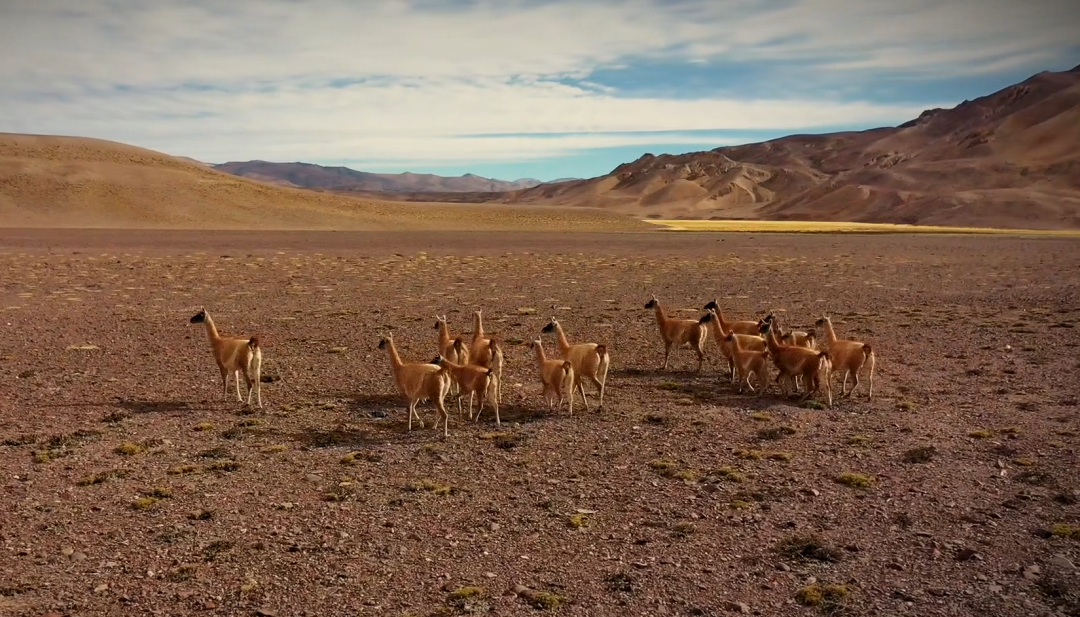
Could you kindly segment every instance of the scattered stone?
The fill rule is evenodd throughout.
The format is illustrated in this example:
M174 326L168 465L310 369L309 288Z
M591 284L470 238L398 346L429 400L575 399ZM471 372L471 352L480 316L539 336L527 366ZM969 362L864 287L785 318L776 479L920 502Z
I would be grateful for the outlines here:
M277 613L275 610L267 608L260 608L255 610L255 615L259 617L276 617Z
M387 418L389 414L384 410L377 410L370 411L370 416L376 418Z
M956 561L968 561L975 558L978 554L974 549L968 548L964 548L957 552L956 557Z
M94 588L94 593L101 593L105 591L110 587L107 583L103 583L101 584L100 584Z
M1039 576L1041 572L1041 568L1037 565L1031 565L1024 568L1022 572L1022 576L1026 579L1031 580L1036 580Z
M1052 565L1069 570L1073 570L1077 567L1068 558L1060 554L1056 554L1048 561Z
M741 602L728 602L724 604L726 610L742 614L749 614L752 612L750 607L746 604Z

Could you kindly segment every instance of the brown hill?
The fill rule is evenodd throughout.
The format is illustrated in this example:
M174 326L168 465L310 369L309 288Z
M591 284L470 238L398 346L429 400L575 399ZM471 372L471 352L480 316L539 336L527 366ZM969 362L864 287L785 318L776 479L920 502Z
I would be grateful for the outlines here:
M625 231L651 227L622 215L592 209L581 212L569 207L555 211L542 207L487 205L386 203L260 183L217 171L199 163L120 143L86 138L25 135L0 133L0 227L178 228L183 229L319 229L364 230L405 229L427 230L450 229L511 229Z
M1080 228L1080 67L1064 73L1042 72L1021 83L947 110L933 109L898 127L819 135L794 135L766 142L680 155L644 156L599 178L536 187L486 198L492 201L538 204L585 205L652 218L723 218L844 221L1034 228Z
M407 172L398 174L373 173L360 171L345 167L330 167L307 163L281 163L262 161L229 162L212 166L217 170L247 178L281 185L340 192L416 193L499 192L523 189L538 185L540 181L532 179L509 181L489 179L474 174L452 177Z

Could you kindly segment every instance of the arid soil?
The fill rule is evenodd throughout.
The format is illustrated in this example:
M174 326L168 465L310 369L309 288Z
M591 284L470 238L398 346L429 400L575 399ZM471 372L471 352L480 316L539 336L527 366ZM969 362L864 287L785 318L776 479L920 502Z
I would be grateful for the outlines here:
M1073 240L896 235L889 237L689 234L219 233L2 230L0 244L0 613L4 615L535 615L582 615L954 615L1039 616L1080 614L1078 346L1080 342L1080 244ZM794 328L828 312L840 335L872 343L877 355L872 401L864 385L827 411L780 399L775 387L761 398L736 395L715 361L698 375L686 350L661 374L662 348L653 314L642 307L652 293L672 315L699 317L706 302L717 298L729 318L748 319L773 311ZM486 329L508 343L500 428L488 409L475 424L453 413L448 440L431 430L432 406L420 406L427 428L410 431L379 338L390 329L406 361L428 361L436 354L435 314L447 314L455 334L471 334L473 311L482 307ZM550 412L542 404L533 358L526 346L554 314L574 341L605 342L613 356L605 405ZM250 410L223 394L204 329L187 320L204 306L225 334L258 334L264 345L263 409Z

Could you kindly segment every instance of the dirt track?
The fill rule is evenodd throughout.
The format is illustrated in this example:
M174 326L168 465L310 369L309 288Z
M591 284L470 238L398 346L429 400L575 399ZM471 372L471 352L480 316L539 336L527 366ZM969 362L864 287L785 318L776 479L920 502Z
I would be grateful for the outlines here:
M137 232L0 230L0 487L0 614L128 615L335 615L540 614L509 590L518 583L565 598L562 615L721 615L745 607L762 615L821 615L795 600L809 583L845 585L839 609L848 615L1076 615L1080 539L1041 534L1057 525L1079 525L1077 351L1080 341L1080 243L1070 240L968 237L779 235ZM529 349L508 345L501 434L487 412L475 425L453 416L446 442L428 428L407 433L385 355L374 347L390 327L405 360L429 360L435 353L434 314L447 313L454 332L468 335L476 308L483 308L486 330L507 339L532 339L554 313L572 340L606 342L613 356L605 410L543 411ZM654 292L669 312L694 317L715 297L730 317L749 318L773 310L795 328L827 311L842 336L871 342L878 353L873 402L861 391L829 411L802 409L771 392L761 399L736 395L714 366L694 376L688 351L678 354L668 375L657 371L663 353L653 316L641 307ZM225 333L259 334L265 346L263 411L255 414L223 400L204 331L186 322L203 305ZM860 490L835 481L842 472L866 474L874 483ZM776 550L785 541L811 555L804 559ZM925 446L925 462L905 462L905 453ZM137 511L132 503L155 492L159 501ZM452 592L479 586L478 596ZM817 550L801 540L816 534Z

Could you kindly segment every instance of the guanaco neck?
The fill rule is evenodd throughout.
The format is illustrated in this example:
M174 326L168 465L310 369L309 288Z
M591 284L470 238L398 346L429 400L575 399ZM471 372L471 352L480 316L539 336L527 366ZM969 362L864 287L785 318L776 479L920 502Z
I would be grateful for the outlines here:
M825 332L826 336L826 340L830 343L834 343L838 340L832 327L831 320L826 319L824 323Z
M542 344L540 342L536 342L534 345L538 362L538 366L542 368L546 361L546 355L543 348Z
M473 339L474 341L483 337L484 336L481 313L477 311L474 315L474 334Z
M215 344L221 340L221 338L209 314L205 315L204 323L207 333L209 339L211 344Z
M659 302L655 302L654 309L656 320L659 325L662 326L664 325L667 319L665 315Z
M391 338L388 342L388 350L392 367L396 369L400 368L403 364L397 351L394 343Z
M439 320L439 338L440 348L445 349L450 346L451 340L450 334L446 322Z
M717 308L712 310L714 318L712 321L716 323L716 327L722 337L726 337L729 331L723 318L720 309Z
M570 345L560 324L556 323L556 330L558 343L560 350L564 356L569 352L571 345Z

